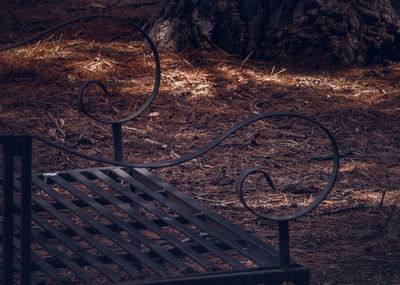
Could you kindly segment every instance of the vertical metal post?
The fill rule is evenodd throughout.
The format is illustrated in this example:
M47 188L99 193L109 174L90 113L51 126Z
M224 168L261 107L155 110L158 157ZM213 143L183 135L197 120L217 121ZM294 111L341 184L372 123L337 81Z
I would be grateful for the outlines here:
M31 260L31 167L32 139L29 137L22 137L20 148L21 161L22 165L21 176L21 244L21 285L29 285L31 280L30 266Z
M283 268L288 268L290 265L290 253L289 232L289 223L286 219L286 221L279 221L279 243L280 263L280 267Z
M3 171L3 203L2 207L3 221L3 237L2 241L3 245L3 284L10 285L13 283L13 250L14 214L14 154L15 142L14 137L8 136L4 137L3 152Z
M117 122L118 123L112 123L113 134L114 146L114 159L117 161L122 161L122 140L121 123Z

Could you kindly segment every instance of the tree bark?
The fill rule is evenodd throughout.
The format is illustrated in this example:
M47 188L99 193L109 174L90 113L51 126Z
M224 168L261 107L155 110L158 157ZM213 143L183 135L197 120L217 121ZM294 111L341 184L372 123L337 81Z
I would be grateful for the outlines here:
M202 0L161 0L157 14L149 20L145 27L158 46L165 49L178 51L190 48L209 48L215 45L228 52L246 56L252 52L254 56L270 59L291 59L297 61L330 64L350 65L372 63L386 58L393 60L400 60L400 1L396 0L248 0L218 0L214 1Z
M400 208L397 208L393 213L389 219L386 226L386 230L387 238L395 240L396 239L400 238Z

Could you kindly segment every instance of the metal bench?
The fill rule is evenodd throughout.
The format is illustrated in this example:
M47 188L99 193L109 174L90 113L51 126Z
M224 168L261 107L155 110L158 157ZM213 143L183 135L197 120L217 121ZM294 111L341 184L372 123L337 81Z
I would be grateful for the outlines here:
M92 118L113 125L114 161L83 154L39 137L30 135L0 135L0 145L3 151L3 171L0 196L2 205L0 212L2 226L0 231L1 241L0 263L2 284L93 284L98 283L131 284L278 284L287 281L296 284L309 284L309 270L291 259L289 253L289 221L304 215L316 207L330 192L337 176L339 156L336 143L330 132L318 123L304 116L282 112L261 114L246 120L224 133L214 141L194 153L172 161L148 164L123 162L121 132L121 124L138 116L149 106L157 93L160 80L160 66L156 49L149 38L145 37L153 51L156 63L156 85L146 104L133 115L121 121L105 121L95 117L87 112L82 99L84 91L90 84L98 84L107 92L105 86L94 80L83 84L78 93L78 99L81 109ZM292 214L283 216L271 216L262 214L248 205L243 194L242 185L249 175L260 172L274 189L273 184L267 173L256 167L242 171L236 185L237 194L245 208L262 218L277 221L279 225L279 251L214 212L161 179L147 169L177 165L206 153L235 131L256 121L273 117L286 117L308 121L325 133L331 142L333 167L326 188L306 207ZM107 167L32 174L31 167L32 141L37 141L81 157L111 164ZM33 40L69 23L100 17L108 17L122 21L140 30L127 20L105 15L96 15L73 19L47 30L27 41ZM19 165L13 162L20 158ZM28 42L24 41L8 48Z

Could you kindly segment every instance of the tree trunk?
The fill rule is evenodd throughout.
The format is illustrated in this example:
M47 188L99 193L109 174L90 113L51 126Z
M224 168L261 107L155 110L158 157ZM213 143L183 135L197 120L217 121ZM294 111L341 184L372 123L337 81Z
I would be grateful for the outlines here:
M386 226L386 230L387 238L395 240L399 238L400 238L400 208L397 208L393 213L389 219Z
M245 56L251 53L255 56L271 59L290 59L303 62L347 65L371 63L384 58L395 60L400 59L400 1L396 0L248 0L218 0L214 1L204 0L161 0L158 11L150 20L145 27L159 47L170 50L181 50L189 48L209 48L215 45L228 52Z

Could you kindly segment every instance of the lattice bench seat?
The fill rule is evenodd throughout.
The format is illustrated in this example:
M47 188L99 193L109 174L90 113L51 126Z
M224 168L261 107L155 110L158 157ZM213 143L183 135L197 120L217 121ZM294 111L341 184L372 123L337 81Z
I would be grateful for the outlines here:
M120 167L90 169L66 171L42 175L33 175L32 214L32 258L31 273L34 281L48 280L48 284L55 282L97 283L125 281L116 284L223 284L243 284L280 281L289 280L299 284L308 284L308 270L295 263L290 264L290 268L281 268L278 252L250 234L224 219L146 170L140 169L127 170ZM18 238L14 236L15 244L19 244Z

